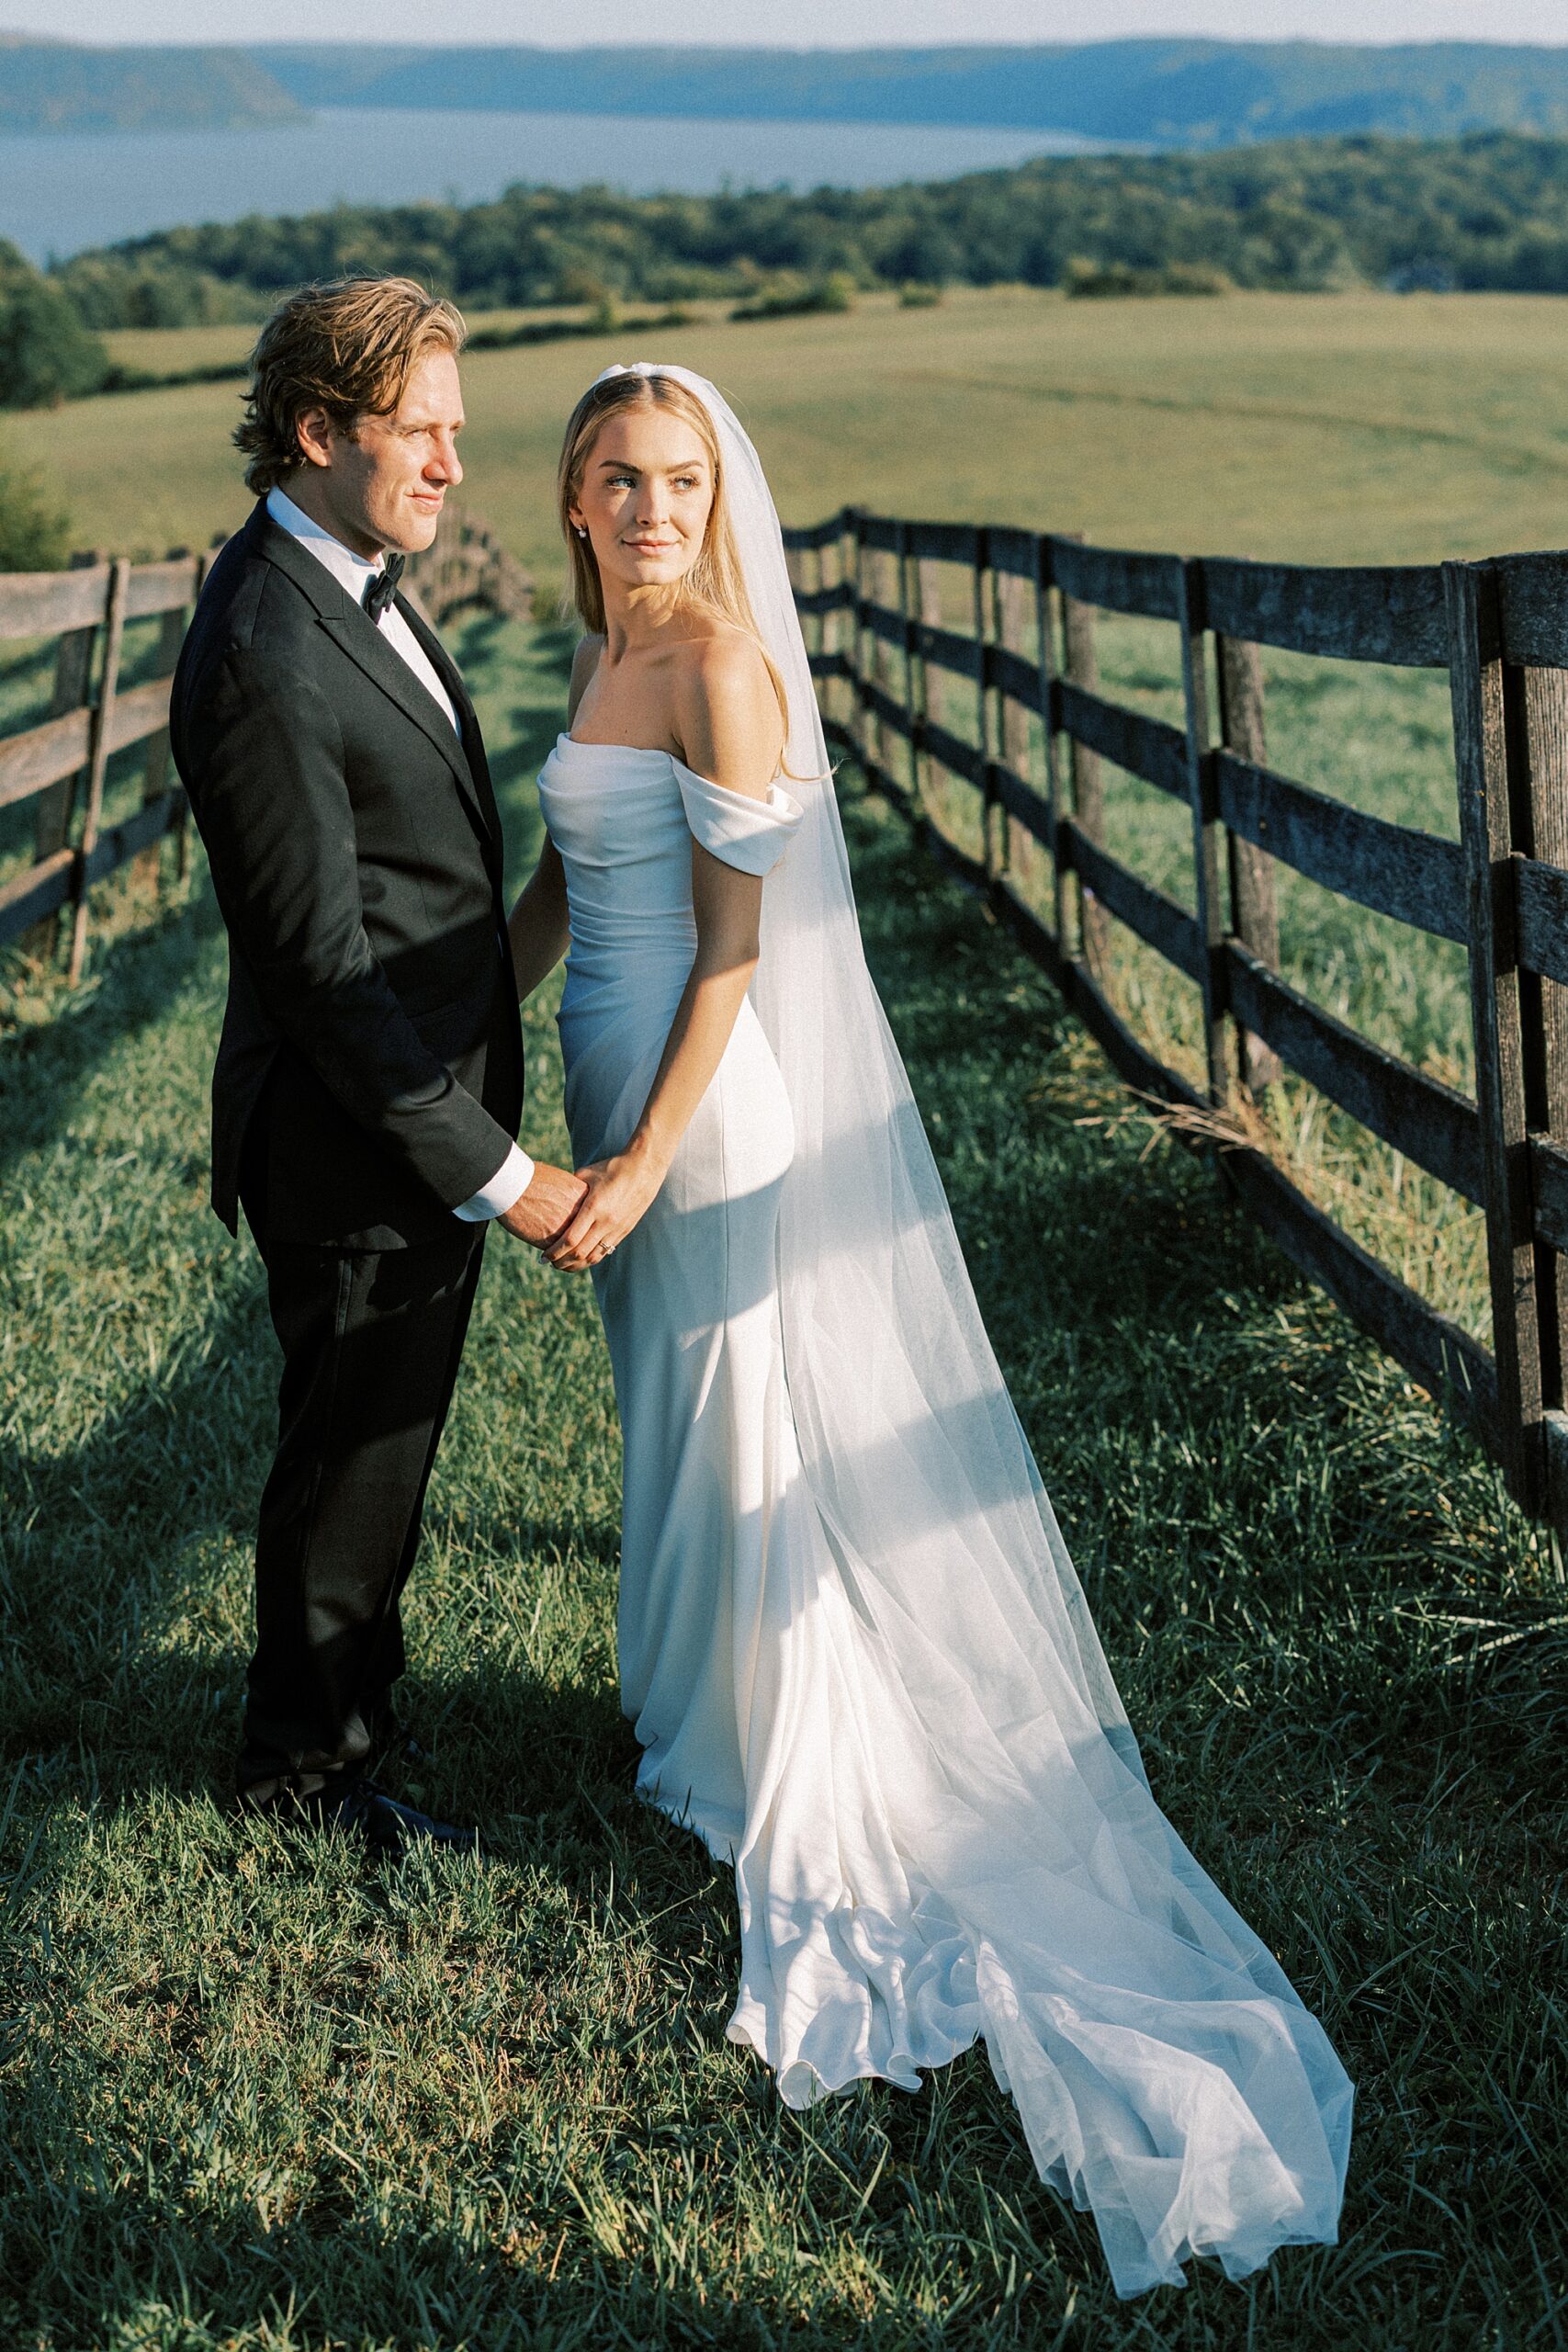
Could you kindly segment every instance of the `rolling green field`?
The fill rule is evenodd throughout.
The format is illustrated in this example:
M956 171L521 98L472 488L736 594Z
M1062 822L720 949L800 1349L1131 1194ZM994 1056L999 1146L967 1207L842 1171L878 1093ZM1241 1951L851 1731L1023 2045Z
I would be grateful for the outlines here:
M274 1361L255 1260L206 1213L206 1094L222 991L222 937L200 867L156 910L145 881L116 882L83 989L13 961L0 974L0 2343L43 2352L598 2352L598 2346L964 2346L964 2352L1558 2352L1568 2336L1562 1900L1567 1853L1562 1563L1468 1440L1246 1226L1228 1216L1209 1170L1150 1125L1038 976L846 775L843 794L870 955L931 1133L988 1321L1167 1810L1321 2015L1359 2084L1358 2135L1340 2249L1288 2253L1241 2289L1199 2268L1188 2290L1117 2305L1091 2228L1044 2192L979 2052L911 2098L874 2086L799 2118L723 2034L737 1960L731 1885L677 1829L635 1804L613 1652L619 1464L609 1380L590 1294L494 1240L410 1604L412 1710L427 1760L395 1769L406 1793L484 1826L495 1859L367 1871L328 1842L291 1846L220 1811L248 1639L250 1537L271 1430ZM795 517L840 503L1080 526L1104 538L1327 557L1415 558L1551 540L1568 457L1559 304L1359 300L1094 305L1011 295L684 334L671 350L739 392ZM239 512L221 441L231 387L91 403L9 427L116 546L200 538ZM1270 758L1405 821L1454 830L1445 706L1430 677L1270 663ZM1464 1084L1463 967L1303 887L1284 895L1286 970L1323 1001ZM1273 1116L1307 1180L1404 1272L1480 1322L1474 1226L1283 1089ZM576 344L472 362L472 499L541 570L556 421L600 355ZM492 743L518 879L537 837L532 775L559 721L569 637L472 619L452 633ZM1151 794L1111 779L1111 840L1179 893L1184 845ZM1106 681L1145 708L1169 710L1173 671L1159 630L1106 629ZM1191 1053L1185 989L1128 955L1117 986L1144 1034ZM531 1144L564 1153L549 1001L529 1007ZM47 687L24 655L9 684L8 724Z
M665 330L660 350L636 350L624 335L471 356L466 365L468 494L525 560L559 576L550 492L561 427L577 393L608 360L667 356L705 372L734 398L760 445L786 520L813 521L850 500L886 511L1079 530L1105 543L1326 560L1421 560L1568 541L1568 302L1550 298L1234 295L1223 300L1072 302L1047 292L954 290L933 311L868 302L848 315ZM238 388L223 384L88 401L7 419L4 436L17 461L40 467L70 506L81 542L155 551L234 526L246 508L228 436ZM188 334L221 339L223 328L169 335L173 365ZM141 336L136 364L156 366L155 337Z

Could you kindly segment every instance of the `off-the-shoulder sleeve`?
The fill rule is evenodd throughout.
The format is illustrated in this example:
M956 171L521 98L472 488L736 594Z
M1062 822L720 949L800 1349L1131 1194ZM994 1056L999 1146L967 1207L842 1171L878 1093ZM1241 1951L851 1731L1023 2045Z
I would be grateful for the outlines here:
M722 862L738 870L763 876L782 855L802 820L801 804L776 784L770 786L766 800L753 798L718 785L672 760L689 829L699 844Z

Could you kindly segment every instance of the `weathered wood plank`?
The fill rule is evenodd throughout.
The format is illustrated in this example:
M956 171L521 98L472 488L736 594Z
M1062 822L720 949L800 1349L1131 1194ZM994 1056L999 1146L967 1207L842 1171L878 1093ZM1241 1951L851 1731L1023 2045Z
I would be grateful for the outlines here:
M1568 985L1568 869L1539 859L1516 855L1512 862L1517 924L1516 945L1518 963L1527 970Z
M1517 912L1519 853L1560 871L1568 869L1568 670L1517 666L1504 661L1504 714ZM1526 967L1517 975L1527 1124L1533 1134L1552 1136L1568 1142L1568 986ZM1564 1367L1568 1361L1568 1259L1537 1242L1535 1256L1543 1409L1564 1405ZM1568 1533L1568 1488L1551 1498L1551 1517ZM1568 587L1568 563L1557 566L1557 588Z
M857 528L862 545L868 549L879 553L897 554L902 551L901 534L908 526L897 519L869 514L857 509Z
M907 740L914 735L916 723L901 699L887 691L874 679L865 679L861 682L862 708L881 727Z
M972 568L978 560L980 529L974 525L912 521L905 525L907 551L917 560L931 560L952 562Z
M84 707L51 719L11 738L0 740L0 808L30 797L79 771L88 756L92 713Z
M127 599L126 618L130 620L182 610L194 602L199 559L187 555L132 568Z
M993 886L988 903L1020 947L1050 977L1066 1004L1095 1038L1121 1077L1137 1093L1188 1109L1200 1109L1201 1100L1181 1077L1153 1057L1115 1012L1080 958L1063 955L1046 924L1002 879Z
M92 720L86 801L85 808L68 965L68 985L75 986L85 963L88 914L86 868L96 841L117 699L127 595L131 567L127 560L118 558L111 566L103 669Z
M990 568L995 571L1033 582L1039 580L1041 561L1041 540L1040 534L1010 526L987 526L986 532Z
M1045 544L1050 580L1065 594L1078 602L1136 616L1177 619L1180 610L1180 559L1175 555L1107 548L1081 543L1069 537L1051 534Z
M1508 662L1525 667L1568 668L1568 551L1543 551L1500 558L1491 567L1496 578L1504 658Z
M986 757L978 748L965 742L947 729L931 720L921 726L917 745L932 760L979 788Z
M1184 734L1168 722L1150 718L1104 697L1071 677L1058 681L1055 715L1057 726L1077 744L1178 798L1187 798L1186 746Z
M167 725L172 684L172 674L150 680L116 696L107 732L108 750L111 754L161 731Z
M808 657L812 676L827 679L842 679L852 684L853 674L852 667L844 653L835 650L811 653Z
M905 628L903 616L874 596L865 596L860 601L859 615L861 625L866 634L884 644L901 649L905 641Z
M1220 812L1225 825L1315 882L1382 914L1463 944L1467 936L1463 854L1458 845L1415 829L1390 823L1240 758L1222 748L1213 754Z
M1452 1406L1496 1453L1505 1433L1495 1362L1468 1333L1441 1315L1329 1220L1269 1159L1250 1148L1225 1152L1227 1175L1239 1204L1309 1279L1326 1291L1429 1395Z
M164 837L175 824L184 793L173 790L150 802L117 824L103 829L83 863L86 886L91 887Z
M1220 817L1212 761L1201 573L1194 563L1181 564L1180 641L1186 727L1187 781L1192 829L1195 922L1203 955L1200 978L1210 1101L1222 1104L1228 1093L1227 1049L1228 970L1224 953L1226 911L1224 891L1225 834Z
M1011 703L1021 705L1025 710L1039 710L1041 704L1041 677L1039 662L1001 643L989 643L984 650L985 682ZM1018 575L1010 575L1010 580L1016 580Z
M1484 1186L1478 1114L1471 1100L1378 1046L1281 980L1234 939L1226 944L1231 1004L1235 1016L1272 1046L1286 1064L1382 1140L1474 1204L1483 1203Z
M829 585L812 590L796 590L795 599L797 609L803 616L820 616L852 606L853 596L852 584L847 582L839 582Z
M992 766L991 794L996 803L1036 842L1049 850L1055 847L1056 836L1046 800L1025 776L1006 762L993 762Z
M1122 922L1189 978L1201 983L1204 966L1202 944L1194 918L1189 911L1145 881L1089 837L1076 818L1064 817L1058 831L1058 853L1110 914Z
M1222 744L1235 755L1260 768L1266 763L1265 691L1259 650L1256 644L1221 635L1215 640L1219 732ZM1280 941L1273 859L1254 842L1227 826L1225 835L1231 930L1268 969L1279 970ZM1257 1034L1243 1028L1239 1034L1241 1083L1249 1094L1258 1098L1280 1075L1278 1059Z
M843 533L843 517L840 513L813 526L784 526L782 534L786 548L799 550L820 550L837 541Z
M1448 650L1441 571L1438 567L1317 567L1213 558L1200 560L1209 626L1221 634L1313 655L1405 666L1446 666Z
M67 846L35 863L0 885L0 946L9 945L53 916L71 899L76 859L74 852Z
M1568 1253L1568 1148L1544 1136L1533 1135L1530 1143L1534 1228L1537 1238L1556 1251Z
M927 662L976 682L981 678L985 651L970 636L922 620L918 625L917 640L920 657Z
M1543 1408L1525 1083L1513 931L1513 892L1500 628L1495 577L1478 567L1444 566L1459 807L1465 863L1477 1099L1482 1133L1489 1269L1503 1464L1511 1492L1528 1510L1545 1506Z
M65 571L0 573L0 641L41 637L96 627L106 619L110 574L107 561Z

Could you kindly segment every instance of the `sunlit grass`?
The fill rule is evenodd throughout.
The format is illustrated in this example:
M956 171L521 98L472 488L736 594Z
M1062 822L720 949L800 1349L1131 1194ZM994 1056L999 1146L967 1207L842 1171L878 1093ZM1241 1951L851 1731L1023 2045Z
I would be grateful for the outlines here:
M870 956L916 1081L1002 1364L1077 1558L1162 1802L1323 2017L1360 2087L1342 2247L1287 2255L1241 2290L1201 2270L1187 2292L1117 2306L1092 2232L1036 2184L1012 2113L976 2052L914 2098L872 2086L798 2118L723 2032L738 1963L730 1885L677 1830L635 1804L613 1657L619 1455L604 1356L589 1294L494 1241L410 1602L412 1708L427 1760L400 1770L406 1792L483 1826L495 1858L370 1870L333 1844L289 1845L220 1811L248 1639L250 1534L270 1434L275 1360L255 1260L206 1213L206 1090L222 992L223 944L198 865L184 911L112 899L84 995L17 972L0 1051L0 1905L1 2341L49 2352L378 2352L378 2347L955 2346L1193 2352L1512 2352L1562 2330L1563 1602L1551 1555L1465 1438L1241 1222L1197 1159L1156 1136L1042 980L848 778L844 786ZM495 753L518 874L536 833L530 775L558 721L562 644L478 621L457 634ZM529 1009L530 1142L562 1151L558 1064L547 1005Z

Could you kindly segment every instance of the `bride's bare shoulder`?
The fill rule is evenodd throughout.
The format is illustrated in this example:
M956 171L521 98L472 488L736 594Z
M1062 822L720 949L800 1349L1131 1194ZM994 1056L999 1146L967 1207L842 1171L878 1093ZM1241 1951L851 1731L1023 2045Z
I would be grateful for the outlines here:
M582 696L597 667L605 645L605 638L601 634L587 634L580 639L574 652L569 686L568 724L569 729Z
M784 731L777 694L761 647L747 631L720 620L683 641L676 672L676 723L687 764L698 772L746 792L762 793L776 771L784 748Z

